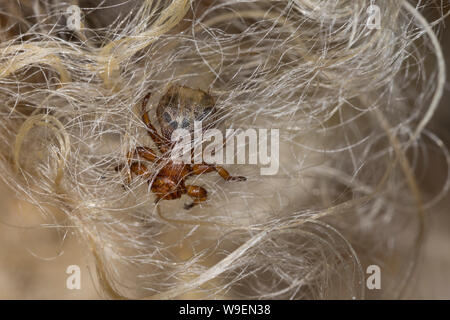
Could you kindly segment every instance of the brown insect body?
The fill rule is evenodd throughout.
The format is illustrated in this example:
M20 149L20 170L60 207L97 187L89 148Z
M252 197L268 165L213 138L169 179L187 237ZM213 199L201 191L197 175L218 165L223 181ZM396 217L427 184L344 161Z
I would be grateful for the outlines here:
M215 120L215 101L213 97L204 91L181 86L174 85L169 87L165 95L161 98L156 111L157 119L161 129L161 136L156 130L152 124L145 108L151 95L151 93L144 98L142 105L143 113L142 118L147 127L147 132L155 143L161 155L159 157L150 147L138 147L132 152L128 152L129 183L131 179L131 173L145 178L151 186L151 190L157 197L156 202L163 199L168 200L179 199L185 193L194 200L191 204L185 205L185 209L189 209L198 204L207 200L207 191L203 187L185 184L186 179L191 175L198 175L209 172L215 171L226 181L234 180L239 181L247 180L245 177L233 177L222 167L204 163L196 164L174 163L170 158L173 145L171 138L173 131L180 128L194 132L194 121L201 121L203 130L213 127ZM145 164L136 161L136 156L156 164L159 169L155 172L151 172Z

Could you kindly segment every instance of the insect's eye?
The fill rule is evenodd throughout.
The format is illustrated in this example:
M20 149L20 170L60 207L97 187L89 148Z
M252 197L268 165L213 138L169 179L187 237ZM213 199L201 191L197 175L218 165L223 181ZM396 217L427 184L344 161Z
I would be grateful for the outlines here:
M188 119L186 118L184 118L181 125L182 128L186 128L189 127L189 123L190 124Z
M207 107L209 108L205 108L201 114L197 116L196 120L201 121L205 119L212 111L214 109L211 107Z
M173 129L177 129L178 125L179 124L175 121L171 121L170 124L170 125Z
M167 122L168 123L170 123L172 119L170 115L166 112L165 111L162 115L163 120Z

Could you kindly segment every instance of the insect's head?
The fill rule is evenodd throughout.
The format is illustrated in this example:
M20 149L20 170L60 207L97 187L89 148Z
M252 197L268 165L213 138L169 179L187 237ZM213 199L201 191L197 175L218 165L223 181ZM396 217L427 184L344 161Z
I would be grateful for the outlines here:
M213 126L215 119L215 99L207 93L203 91L180 86L172 86L161 99L157 108L157 117L161 128L161 132L164 137L170 140L174 130L179 129L185 129L192 133L195 131L194 122L201 123L203 131Z

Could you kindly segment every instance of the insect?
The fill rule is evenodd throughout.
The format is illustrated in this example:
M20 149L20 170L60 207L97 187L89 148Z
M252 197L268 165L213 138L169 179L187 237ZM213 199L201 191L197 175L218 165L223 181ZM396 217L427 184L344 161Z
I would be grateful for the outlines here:
M143 146L138 147L133 151L127 153L128 178L131 183L132 173L146 179L156 197L155 204L162 200L172 200L181 198L182 194L187 194L193 201L183 206L187 210L207 200L207 190L201 186L185 184L186 180L191 176L216 171L225 181L246 181L244 176L232 176L222 167L205 163L197 164L174 163L171 159L171 154L174 144L170 139L174 129L181 128L194 132L194 121L202 121L202 128L208 128L213 127L216 113L215 104L215 99L209 94L201 90L172 84L160 100L156 110L156 115L160 128L161 134L159 134L151 122L146 107L151 96L150 92L142 101L142 120L147 128L147 132L156 145L160 155L150 148ZM156 170L151 170L143 163L136 161L140 158L155 163Z

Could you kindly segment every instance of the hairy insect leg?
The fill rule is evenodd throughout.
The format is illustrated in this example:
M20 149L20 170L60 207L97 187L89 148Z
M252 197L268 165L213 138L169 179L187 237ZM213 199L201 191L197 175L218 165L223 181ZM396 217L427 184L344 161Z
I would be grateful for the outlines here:
M193 202L189 204L184 204L184 209L188 210L192 208L196 205L207 200L207 191L203 187L191 185L186 185L186 191L187 195L191 197L193 200Z
M129 166L130 166L133 159L136 155L146 160L151 162L155 162L157 159L156 153L150 148L148 147L138 147L132 152L128 152L127 155L127 162Z
M147 131L150 136L157 146L159 151L165 155L168 151L168 141L159 135L155 128L152 124L149 117L148 113L146 109L146 106L151 96L151 93L149 93L144 97L142 105L142 120L147 127Z
M223 167L211 165L209 164L194 164L192 167L192 172L194 175L198 175L215 171L225 180L228 181L247 181L246 177L240 176L231 176L228 171L223 168Z

